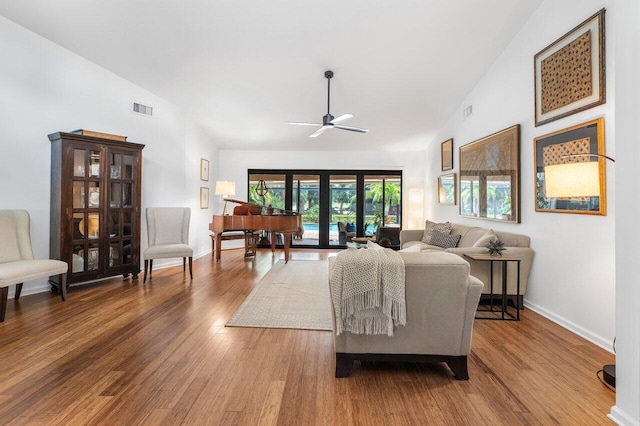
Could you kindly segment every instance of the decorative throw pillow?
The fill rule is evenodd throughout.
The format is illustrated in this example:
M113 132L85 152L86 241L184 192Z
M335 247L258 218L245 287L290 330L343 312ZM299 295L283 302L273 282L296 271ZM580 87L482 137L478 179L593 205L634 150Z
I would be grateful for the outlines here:
M452 226L450 222L440 223L435 223L428 220L425 223L425 228L422 239L421 241L427 244L434 245L431 241L432 236L435 231L447 234L450 234L451 230L451 226Z
M431 243L429 244L445 248L450 248L457 247L461 237L461 235L451 235L447 233L436 231L434 231L431 237Z
M354 223L347 223L346 226L346 231L349 232L356 232L356 224Z
M414 245L398 250L401 252L419 252L421 251L421 247L420 244L414 244Z
M383 250L385 249L381 246L371 241L367 241L367 249L379 250Z
M486 233L474 243L472 247L485 247L492 241L497 241L498 237L497 236L493 230L490 230Z

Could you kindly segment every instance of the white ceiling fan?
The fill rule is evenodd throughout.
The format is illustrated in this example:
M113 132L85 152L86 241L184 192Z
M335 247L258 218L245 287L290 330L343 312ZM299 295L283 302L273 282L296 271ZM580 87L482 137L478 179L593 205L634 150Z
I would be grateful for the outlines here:
M322 123L294 122L285 122L292 125L313 126L322 126L308 137L314 138L320 135L329 129L334 128L351 131L364 133L368 132L368 129L341 125L341 123L353 117L353 114L344 114L336 118L330 114L330 80L334 74L332 71L325 71L324 75L328 83L328 91L327 114L323 116Z

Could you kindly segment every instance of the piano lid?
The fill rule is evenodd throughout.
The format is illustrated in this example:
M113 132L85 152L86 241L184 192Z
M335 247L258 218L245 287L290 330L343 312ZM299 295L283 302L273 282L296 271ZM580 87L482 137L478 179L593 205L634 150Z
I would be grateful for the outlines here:
M270 215L274 212L279 215L291 216L295 216L299 214L298 212L290 210L282 209L271 207L264 207L260 205L256 204L249 203L241 200L231 199L227 198L225 201L239 204L248 208L248 214L253 215L258 215L263 214L263 210L266 210L265 214ZM269 212L270 209L273 212L270 214Z

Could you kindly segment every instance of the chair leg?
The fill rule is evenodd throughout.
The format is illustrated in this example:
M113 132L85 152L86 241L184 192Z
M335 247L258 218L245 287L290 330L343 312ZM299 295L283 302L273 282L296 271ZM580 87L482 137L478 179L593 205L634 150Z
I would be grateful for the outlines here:
M192 257L189 257L189 265L190 279L193 280L192 265Z
M7 304L8 296L8 287L3 287L1 288L0 289L0 322L4 322Z
M21 293L23 285L23 283L19 283L15 285L17 286L16 287L14 296L14 300L19 300Z
M186 270L186 257L183 257L183 272L187 271Z
M144 269L143 280L143 284L146 283L147 276L148 264L149 261L146 258L144 261Z
M60 274L60 294L63 302L66 301L67 291L67 273L62 273L64 274Z

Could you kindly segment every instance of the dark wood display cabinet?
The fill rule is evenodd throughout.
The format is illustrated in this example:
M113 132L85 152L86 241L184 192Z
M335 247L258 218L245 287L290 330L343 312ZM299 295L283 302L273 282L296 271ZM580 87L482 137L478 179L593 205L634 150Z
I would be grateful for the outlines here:
M67 279L68 285L122 274L126 278L131 274L133 279L137 279L140 269L140 223L142 151L144 145L76 134L60 132L48 135L51 145L51 196L50 257L68 262L69 268ZM51 280L52 290L59 290L59 282Z

